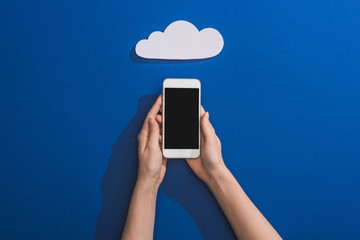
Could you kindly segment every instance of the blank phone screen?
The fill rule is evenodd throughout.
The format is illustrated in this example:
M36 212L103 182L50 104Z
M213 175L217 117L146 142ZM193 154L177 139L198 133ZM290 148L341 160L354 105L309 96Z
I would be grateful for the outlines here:
M165 119L164 123L165 141L164 145L165 149L199 149L199 88L165 88Z

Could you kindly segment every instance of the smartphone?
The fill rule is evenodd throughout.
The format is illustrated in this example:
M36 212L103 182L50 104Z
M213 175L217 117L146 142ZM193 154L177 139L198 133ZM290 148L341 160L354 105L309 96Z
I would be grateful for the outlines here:
M162 130L163 135L162 148L164 157L169 158L196 158L200 156L200 118L201 96L201 84L199 80L195 79L182 79L168 78L163 81L163 122Z

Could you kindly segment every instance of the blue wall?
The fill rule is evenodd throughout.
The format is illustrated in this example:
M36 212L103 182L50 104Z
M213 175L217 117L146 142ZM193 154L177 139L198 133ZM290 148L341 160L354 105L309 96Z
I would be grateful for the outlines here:
M223 144L223 155L227 165L253 201L283 237L287 239L360 239L360 179L360 2L355 0L255 1L113 1L25 1L13 0L0 2L0 239L103 239L116 239L121 233L137 170L136 136L147 110L161 90L162 79L169 77L199 78L202 82L202 101ZM182 159L169 160L167 174L158 196L155 239L233 239L234 235L216 202L204 185L193 174ZM136 61L132 56L132 49L137 42L156 30L164 30L169 23L181 19L188 20L199 28L214 27L222 33L225 43L223 51L214 59L184 64L161 64Z

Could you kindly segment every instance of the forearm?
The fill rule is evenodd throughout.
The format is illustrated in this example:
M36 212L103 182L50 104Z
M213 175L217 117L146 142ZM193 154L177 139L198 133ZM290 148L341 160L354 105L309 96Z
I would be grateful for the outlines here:
M132 197L125 226L123 231L122 240L142 239L147 240L153 239L153 232L154 228L155 214L156 200L158 187L151 183L144 180L139 179L136 184Z
M230 223L238 239L282 239L275 230L251 201L228 169L225 167L214 173L207 185L213 193L218 202Z

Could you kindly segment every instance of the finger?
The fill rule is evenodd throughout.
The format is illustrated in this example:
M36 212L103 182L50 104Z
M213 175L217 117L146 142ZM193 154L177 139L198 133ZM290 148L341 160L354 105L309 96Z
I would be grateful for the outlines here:
M155 117L160 110L160 109L162 105L162 95L160 94L152 107L149 111L147 115L147 117L153 116Z
M166 169L167 162L167 158L163 157L162 163L162 167Z
M205 137L203 133L203 131L201 131L200 134L200 143L202 147L204 144Z
M146 130L141 130L139 134L138 135L138 143L139 151L142 152L145 150L148 139L148 132L147 134Z
M200 116L203 116L205 112L205 111L202 105L200 111Z
M148 121L149 127L149 133L148 142L146 148L154 149L159 147L158 141L159 137L159 130L160 130L158 125L153 117L150 117Z
M207 141L213 138L214 136L214 134L211 128L211 125L209 121L209 114L207 111L201 118L201 132L202 132L204 137L204 141Z
M162 142L162 135L159 135L159 144L163 143Z
M214 134L215 133L216 135L215 130L210 121L209 119L209 122L211 128ZM209 118L209 116L207 117ZM209 113L208 112L208 114L209 114Z
M204 138L205 138L202 130L201 129L200 136L200 143L202 147L204 143ZM202 105L201 104L200 114L201 118L205 113L205 111Z
M162 122L162 115L156 115L155 119L161 126Z
M160 135L162 135L162 116L161 115L157 115L155 118L156 121L159 127L160 131Z
M147 133L149 131L149 127L148 118L151 116L155 116L157 114L162 103L162 99L161 94L160 94L152 107L149 111L147 115L141 130L142 131L145 133Z

